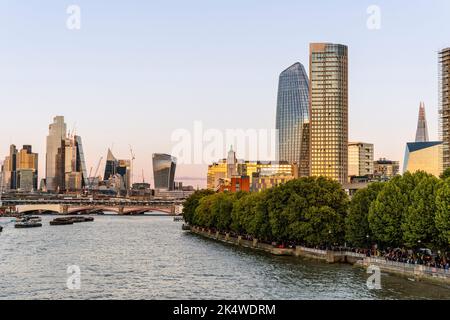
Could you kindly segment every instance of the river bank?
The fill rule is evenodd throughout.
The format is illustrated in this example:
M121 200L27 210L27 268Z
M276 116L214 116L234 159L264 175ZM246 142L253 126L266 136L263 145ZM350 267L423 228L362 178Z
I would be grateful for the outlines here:
M450 271L448 270L427 267L422 265L417 265L388 261L382 258L371 257L367 257L363 254L356 253L348 251L338 251L322 250L297 246L296 248L277 248L269 244L259 242L258 239L248 240L244 239L240 236L235 238L229 234L223 234L199 227L191 226L190 232L204 237L222 242L256 250L263 251L278 256L288 256L319 260L328 263L345 263L353 265L357 267L367 268L370 266L378 266L382 272L384 272L416 281L425 281L443 285L450 285Z

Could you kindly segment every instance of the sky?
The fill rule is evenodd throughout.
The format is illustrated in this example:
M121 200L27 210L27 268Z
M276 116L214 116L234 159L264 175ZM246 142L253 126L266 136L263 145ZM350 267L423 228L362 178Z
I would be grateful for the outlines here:
M40 178L45 175L45 144L48 127L55 115L64 115L69 128L82 136L88 169L96 166L102 156L106 158L108 148L112 148L116 158L130 158L130 144L135 154L134 181L152 181L152 152L170 153L173 147L172 134L177 129L193 130L194 121L201 121L205 128L224 130L238 128L273 129L275 125L276 97L279 73L297 61L308 69L308 51L310 42L328 42L346 44L349 49L349 140L375 143L375 158L384 157L402 162L406 143L414 140L420 100L425 102L431 140L438 140L438 74L437 51L450 45L450 2L446 0L411 1L351 0L334 1L242 0L215 1L211 0L172 1L34 0L0 0L0 159L5 157L11 143L18 145L31 144L40 157ZM176 176L186 184L205 186L206 165L178 165ZM69 5L78 5L81 11L79 30L69 30L65 24L70 15L66 11ZM371 4L380 8L380 30L367 28L368 8Z

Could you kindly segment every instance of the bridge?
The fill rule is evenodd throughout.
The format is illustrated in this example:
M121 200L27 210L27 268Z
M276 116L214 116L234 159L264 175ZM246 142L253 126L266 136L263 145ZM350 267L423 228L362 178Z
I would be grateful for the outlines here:
M162 212L168 215L177 215L181 214L182 206L177 204L152 204L145 205L131 204L109 203L105 204L99 203L82 204L48 203L31 203L29 204L21 204L12 206L19 214L41 214L45 213L62 214L91 214L107 212L113 212L122 215L137 215L155 211Z

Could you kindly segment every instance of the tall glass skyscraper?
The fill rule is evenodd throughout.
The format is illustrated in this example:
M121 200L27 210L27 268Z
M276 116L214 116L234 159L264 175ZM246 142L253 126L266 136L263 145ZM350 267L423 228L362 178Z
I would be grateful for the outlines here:
M311 128L311 175L328 177L345 184L348 180L348 50L346 45L323 43L315 43L310 45L310 106Z
M420 104L419 111L418 123L417 127L416 136L415 142L428 142L429 140L428 130L425 112L425 105L422 101Z
M65 150L66 126L63 116L57 116L49 127L49 135L47 136L46 153L46 186L48 191L53 192L61 190L64 190L65 170L64 161L65 163Z
M285 70L280 74L279 81L277 104L276 121L276 128L278 131L278 149L277 155L278 161L286 161L290 163L297 163L299 166L299 172L300 176L309 176L309 83L307 75L303 65L297 62Z
M174 190L174 180L175 176L176 166L177 159L171 155L165 154L153 154L153 162L154 184L155 184L154 188L159 190L163 189L164 190Z

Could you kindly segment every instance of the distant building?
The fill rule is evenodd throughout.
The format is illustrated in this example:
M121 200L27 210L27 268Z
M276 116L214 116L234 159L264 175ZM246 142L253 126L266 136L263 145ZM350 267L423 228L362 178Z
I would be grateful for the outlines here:
M382 181L386 181L391 179L397 175L399 174L400 167L398 161L394 161L383 158L380 159L375 161L374 162L374 179L377 180Z
M118 161L114 156L111 150L109 148L108 150L106 162L104 176L104 181L106 181L108 180L117 173Z
M442 152L442 161L444 170L450 167L450 48L446 48L439 52L439 115L440 123L439 127L440 135L440 140L443 141Z
M374 169L374 145L369 143L359 142L350 142L348 146L348 173L350 181L354 178L367 178L367 180L373 177Z
M235 155L230 158L235 164L232 166L228 166L227 159L223 159L216 163L214 163L208 167L207 188L214 191L261 191L297 178L300 176L298 163L262 161L252 161L236 160Z
M64 165L65 157L64 153L65 151L65 140L67 133L67 128L63 116L57 116L49 127L49 135L47 136L46 151L46 187L49 192L59 192L64 190L65 178L65 163Z
M276 119L276 127L279 136L278 145L277 160L292 163L298 163L300 168L300 175L304 176L308 176L310 171L309 160L309 96L309 80L303 65L297 62L282 72L279 77Z
M17 155L18 151L15 145L11 145L9 149L9 155L5 157L2 167L2 185L5 191L11 190L15 190L17 187Z
M170 191L174 190L174 182L176 167L177 159L171 155L165 154L153 154L153 162L154 184L154 188L157 190L166 190Z
M442 174L443 170L442 157L441 158L443 144L439 141L435 141L433 142L421 142L407 143L405 154L403 173L408 171L412 173L418 171L423 171L438 177Z
M212 164L208 166L207 181L207 188L211 190L215 190L219 185L219 182L222 180L227 179L227 174L228 170L227 161L226 159L223 159L218 162Z
M429 140L428 130L425 112L425 105L422 101L420 104L419 111L418 123L417 127L416 136L415 142L428 142Z
M14 190L25 192L29 192L37 190L38 186L38 154L32 152L32 147L29 145L24 145L20 151L17 150L15 145L10 145L10 154L6 157L2 167L2 185L7 190Z
M348 49L345 45L326 43L312 43L310 47L310 95L311 163L311 175L328 177L342 183L346 183L348 179Z
M119 160L115 157L110 149L108 149L107 159L106 162L104 176L104 180L106 184L109 184L110 188L114 189L116 193L117 192L123 192L127 190L131 189L131 160Z

